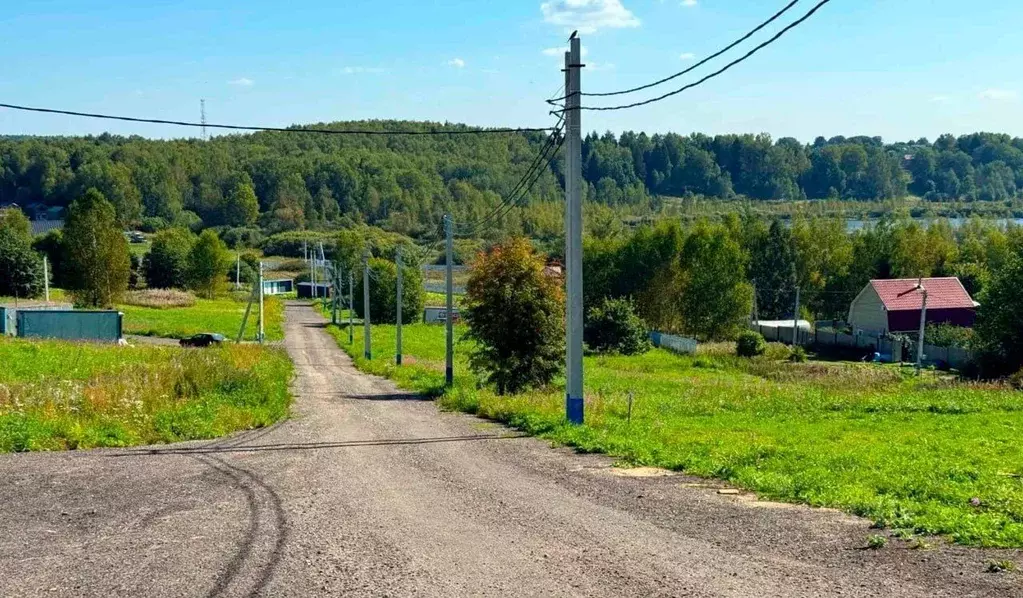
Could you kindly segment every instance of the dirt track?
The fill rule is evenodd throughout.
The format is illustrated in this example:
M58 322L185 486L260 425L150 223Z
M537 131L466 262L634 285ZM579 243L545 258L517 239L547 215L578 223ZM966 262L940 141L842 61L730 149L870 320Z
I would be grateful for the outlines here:
M705 482L681 477L618 476L605 457L577 455L462 415L440 413L434 406L396 390L389 382L360 374L322 329L322 319L305 305L288 305L285 344L297 366L295 418L274 427L208 443L56 454L0 455L0 596L402 596L521 595L542 596L1023 596L1023 575L985 573L985 560L1013 555L955 548L912 550L895 540L882 550L864 550L868 523L832 511L764 505L742 497L720 495Z

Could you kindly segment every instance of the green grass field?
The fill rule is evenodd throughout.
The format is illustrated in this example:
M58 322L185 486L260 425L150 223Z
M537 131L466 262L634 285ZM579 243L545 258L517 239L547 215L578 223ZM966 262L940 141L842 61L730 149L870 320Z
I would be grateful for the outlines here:
M0 440L0 452L71 449L133 445L217 437L238 430L265 426L286 417L291 399L288 388L292 373L292 364L283 350L251 345L234 345L205 350L187 350L174 348L103 346L64 342L0 339Z
M246 307L246 302L227 297L213 300L198 299L193 307L167 308L155 308L121 305L116 308L124 313L123 327L126 334L175 338L183 338L202 332L217 332L233 339L237 337ZM283 302L275 297L267 297L264 302L265 330L268 341L277 341L283 339ZM257 331L257 307L254 303L246 326L245 339L254 339Z
M758 493L762 498L839 508L871 519L881 526L943 536L966 545L1023 547L1023 395L1007 389L961 384L937 378L916 379L890 367L865 364L794 363L765 357L749 361L719 352L682 357L658 349L641 356L587 356L586 361L586 426L576 427L565 424L562 388L501 398L477 387L466 367L464 344L456 344L456 387L443 391L444 327L419 324L404 327L405 367L394 367L394 326L373 327L374 360L362 359L362 327L356 327L354 345L347 344L347 329L327 328L362 369L394 379L405 388L436 396L444 407L478 414L585 451L606 453L631 464L663 467L725 480ZM629 393L634 397L631 422L627 418Z

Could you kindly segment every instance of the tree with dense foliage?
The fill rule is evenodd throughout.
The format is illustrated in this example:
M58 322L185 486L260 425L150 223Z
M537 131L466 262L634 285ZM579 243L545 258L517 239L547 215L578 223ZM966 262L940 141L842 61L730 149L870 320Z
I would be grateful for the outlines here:
M186 274L187 286L201 296L210 299L215 298L217 294L226 288L226 278L225 274L229 264L229 254L226 246L212 229L206 229L199 237L193 245L189 253Z
M373 323L395 324L397 320L397 268L394 262L379 258L371 258L369 262L371 275L370 286L370 314ZM411 323L420 321L425 303L425 293L421 270L412 263L408 263L403 266L403 294L402 309L403 323ZM359 317L363 317L364 303L363 278L360 274L355 280L354 301L355 312Z
M235 227L244 227L253 225L257 220L259 213L259 203L251 183L243 180L238 180L229 191L224 201L221 220L223 224Z
M457 142L444 136L416 137L302 135L277 131L219 137L200 144L197 140L151 140L105 134L89 138L0 138L0 205L15 203L35 211L66 207L89 188L98 188L115 206L119 221L125 226L143 222L150 231L165 227L249 226L254 220L269 232L359 224L373 225L414 237L426 237L438 230L443 213L453 213L456 222L469 222L487 215L515 188L545 139L543 134L460 136ZM1023 139L988 133L886 144L874 137L836 137L804 145L791 138L773 139L767 135L644 134L627 131L619 136L590 134L583 141L583 173L587 202L641 216L657 209L663 197L768 200L832 199L874 200L895 199L911 193L933 200L1001 201L1019 197L1023 176ZM495 239L521 233L554 246L559 232L564 165L561 158L554 160L518 204L484 234ZM399 122L360 122L317 125L322 128L465 130L463 125Z
M1006 265L994 275L987 289L981 297L975 328L976 337L982 347L981 356L978 360L986 375L1000 375L1011 374L1023 368L1023 254L1018 254L1011 257Z
M11 296L23 298L33 298L38 296L43 288L43 269L40 257L33 250L28 236L21 234L17 224L0 216L0 296Z
M487 252L479 254L471 268L461 312L469 328L465 337L475 342L469 358L473 370L496 388L499 394L514 393L526 388L547 385L563 370L565 325L565 300L560 279L545 273L545 259L534 251L528 239L516 238L494 246Z
M31 224L28 218L18 207L0 209L0 235L10 235L16 237L21 241L27 242L31 242L32 236Z
M63 235L65 277L76 304L93 307L111 307L128 287L130 272L130 260L127 240L121 230L115 208L98 190L91 188L70 205Z
M733 338L744 326L752 309L753 291L746 278L744 257L738 242L730 237L727 230L721 226L701 225L688 235L682 249L679 274L679 310L684 332L699 339L708 340Z
M650 346L647 327L643 321L637 314L632 301L624 298L605 298L602 302L588 310L584 331L584 341L591 350L598 352L611 352L626 355L640 354L649 350Z
M159 232L153 237L151 248L143 260L143 270L147 285L151 288L186 288L188 284L188 275L190 264L190 255L196 238L188 229L178 228L170 228Z

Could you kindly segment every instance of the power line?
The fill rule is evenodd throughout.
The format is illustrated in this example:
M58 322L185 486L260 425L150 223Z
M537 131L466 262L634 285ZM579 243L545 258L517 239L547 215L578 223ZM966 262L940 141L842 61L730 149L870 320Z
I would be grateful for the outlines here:
M797 4L800 0L793 0L765 21L735 41L715 53L710 55L691 66L679 72L648 84L624 90L609 92L595 92L581 93L580 96L599 97L622 95L637 92L657 86L689 73L732 49L747 40L762 29L776 20ZM568 96L547 101L551 103L566 99Z
M298 133L310 133L340 135L457 135L480 134L500 134L538 132L550 132L553 128L489 128L443 131L436 130L414 131L337 130L333 129L296 128L238 125L232 125L133 117L73 111L48 108L32 107L4 103L0 103L0 107L23 111L74 116L98 119L192 127L235 130Z
M544 173L546 167L553 162L565 141L565 137L560 137L557 144L553 149L546 157L545 167L536 171L532 179L519 196L507 205L501 212L496 214L488 221L481 222L474 228L472 232L476 232L485 225L498 222L514 209L518 204L532 189Z
M565 117L561 116L556 124L555 129L545 142L540 151L516 185L498 205L485 215L476 221L463 224L462 234L470 234L489 221L499 212L508 205L516 203L519 199L512 199L540 166L544 164L552 146L562 130L561 123Z
M548 160L553 157L551 150L555 143L560 137L561 129L558 129L550 136L533 162L513 189L498 205L493 208L484 216L475 221L463 225L463 230L459 232L462 236L477 232L481 227L502 217L512 208L531 190L535 183L542 174L547 165ZM561 145L560 141L554 150L555 154ZM532 181L526 188L527 182L535 175Z
M786 33L806 21L831 0L822 0L802 17L792 23L764 42L758 45L741 57L729 63L720 69L695 82L657 97L642 101L623 105L598 107L592 106L580 106L578 110L601 111L610 111L634 108L654 103L668 98L699 85L722 74L733 67L750 58L760 50L775 42ZM563 112L568 109L564 109L556 112Z

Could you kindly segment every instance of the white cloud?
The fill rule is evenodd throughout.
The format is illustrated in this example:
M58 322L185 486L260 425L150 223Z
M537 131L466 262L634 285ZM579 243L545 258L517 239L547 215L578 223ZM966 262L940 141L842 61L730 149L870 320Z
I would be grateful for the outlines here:
M447 65L457 68L463 68L467 65L464 60L460 58L453 58L447 62Z
M685 52L680 55L680 60L685 61L691 61L695 59L695 54L691 52Z
M358 74L377 73L381 73L386 72L385 69L377 67L349 66L345 66L341 71L341 73L346 74Z
M1002 89L995 88L990 88L980 93L978 97L985 100L1000 101L1015 100L1018 96L1017 91Z
M254 81L246 77L242 77L229 81L227 84L246 87L250 87L254 85Z
M947 103L952 99L946 95L936 95L931 97L928 101L932 103Z
M552 48L543 49L542 53L547 56L556 57L563 57L564 53L570 49L567 47L552 47ZM583 58L588 55L588 48L585 46L581 46L580 52Z
M698 0L682 0L681 5L684 7L694 7L698 5Z
M621 0L551 0L540 5L545 22L565 27L567 31L575 29L584 34L593 33L602 28L631 28L640 26L640 20L622 4Z

